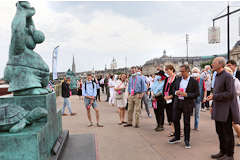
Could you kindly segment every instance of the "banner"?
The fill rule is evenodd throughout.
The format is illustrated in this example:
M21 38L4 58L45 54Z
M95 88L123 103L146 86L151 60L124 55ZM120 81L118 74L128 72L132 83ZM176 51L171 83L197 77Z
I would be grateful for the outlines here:
M54 49L52 59L52 68L53 80L58 79L57 70L57 64L58 50L59 46L58 46Z
M220 43L220 28L218 27L210 27L208 30L208 42L209 44Z

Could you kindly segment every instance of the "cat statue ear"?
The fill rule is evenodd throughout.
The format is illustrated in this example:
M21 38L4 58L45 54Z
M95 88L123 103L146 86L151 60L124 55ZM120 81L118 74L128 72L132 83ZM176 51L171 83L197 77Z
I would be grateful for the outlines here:
M24 9L24 8L21 4L21 2L17 2L16 5L18 11L23 11Z

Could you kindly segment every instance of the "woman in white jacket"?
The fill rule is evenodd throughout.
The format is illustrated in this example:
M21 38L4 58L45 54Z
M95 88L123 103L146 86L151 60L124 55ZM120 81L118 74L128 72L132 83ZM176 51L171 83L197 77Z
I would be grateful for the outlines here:
M235 91L237 95L237 98L239 110L240 113L240 99L239 101L240 91L240 81L236 78L234 76L234 81ZM233 123L233 127L236 133L237 133L237 137L239 137L235 140L237 141L237 146L240 146L240 125L238 124ZM233 74L233 70L232 72L231 68L227 67L224 67L225 71L231 74L232 76ZM239 116L240 114L239 112Z
M115 89L115 82L113 74L112 76L111 74L108 85L109 87L110 94L109 103L109 105L110 103L113 107L115 103L115 92L114 87Z

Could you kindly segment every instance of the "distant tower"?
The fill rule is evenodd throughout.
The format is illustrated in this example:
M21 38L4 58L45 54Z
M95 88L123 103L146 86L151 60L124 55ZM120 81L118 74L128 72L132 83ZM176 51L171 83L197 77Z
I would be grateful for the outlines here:
M163 53L163 57L167 57L166 52L166 50L164 50Z
M92 73L93 74L95 74L95 69L93 64Z
M113 56L113 59L110 65L111 67L111 69L116 69L117 67L117 62L115 58Z
M76 72L76 65L75 67L74 55L73 57L72 70L75 74Z

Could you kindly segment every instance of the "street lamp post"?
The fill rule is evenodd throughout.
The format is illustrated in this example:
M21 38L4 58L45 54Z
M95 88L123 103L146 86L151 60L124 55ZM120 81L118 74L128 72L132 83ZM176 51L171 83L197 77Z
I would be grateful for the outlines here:
M187 53L187 63L188 61L188 48L189 38L189 34L186 34L186 41Z
M230 20L230 15L240 11L240 9L235 10L231 12L230 11L230 7L228 3L227 9L227 13L221 16L217 17L213 19L213 28L214 26L215 21L225 17L227 16L227 55L228 53L227 57L229 61L230 58L230 22L229 18Z
M228 3L227 10L227 41L228 45L227 43L228 50L227 54L228 52L228 55L227 57L229 61L230 57L230 27L229 14L229 5Z

